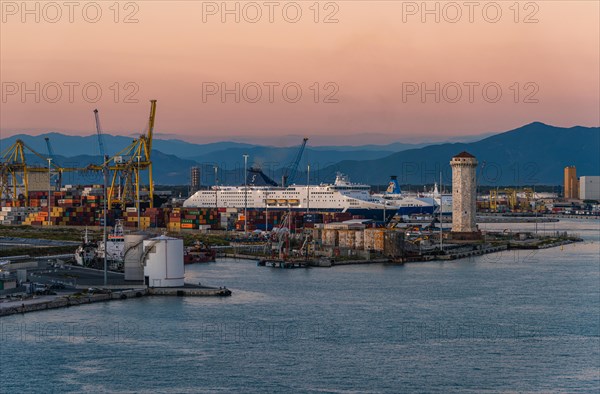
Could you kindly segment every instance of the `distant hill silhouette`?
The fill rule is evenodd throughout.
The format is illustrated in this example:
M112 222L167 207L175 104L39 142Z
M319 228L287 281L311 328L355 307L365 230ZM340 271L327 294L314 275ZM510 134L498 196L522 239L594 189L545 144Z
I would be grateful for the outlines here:
M288 167L297 155L298 146L286 147L261 146L235 142L220 142L204 144L196 144L174 139L168 140L154 138L153 151L161 153L165 156L154 155L153 159L157 182L182 184L189 182L189 166L200 165L203 169L202 176L205 182L214 182L213 167L217 165L226 181L243 182L243 157L245 153L250 155L249 165L257 165L263 167L265 171L277 177L281 177L281 169ZM72 136L54 132L35 136L20 134L0 140L0 152L20 139L37 152L45 156L47 152L45 137L49 138L55 155L59 156L59 161L75 162L84 165L90 162L100 162L100 154L96 135L80 136ZM341 161L360 157L366 159L381 158L402 150L424 145L395 143L387 145L347 146L307 146L300 167L305 168L307 162L334 164ZM106 153L112 156L118 153L133 141L134 137L103 135ZM173 168L178 165L183 167L165 178L160 177L161 173L167 174L166 168ZM32 155L30 162L34 163L39 159ZM162 162L162 158L168 158L168 162Z
M407 184L419 184L432 183L439 180L440 170L443 174L444 183L449 183L451 178L450 160L452 156L464 150L476 156L479 162L478 173L478 183L488 185L563 184L563 168L568 165L576 165L578 175L600 175L600 127L583 127L561 128L535 122L513 130L495 135L473 143L448 143L407 150L374 160L349 160L321 168L319 172L319 178L332 178L337 170L349 174L354 182L363 182L373 184L385 184L391 175L397 175L400 182Z
M78 136L72 136L53 132L34 136L23 134L14 135L0 140L0 151L14 143L18 139L20 139L33 149L44 154L47 152L46 144L44 138L48 136L55 154L65 156L71 156L74 152L85 155L98 155L100 154L96 135ZM166 154L172 154L184 158L198 156L216 151L220 151L231 148L237 148L252 147L255 145L233 142L220 142L204 144L195 144L180 140L174 139L158 139L154 138L153 147L158 150ZM103 136L106 153L110 155L114 155L123 149L134 140L134 137L118 136L106 134Z
M337 171L348 174L353 182L362 182L377 185L387 183L390 175L397 175L401 184L430 184L439 180L440 170L445 184L450 183L451 177L449 162L452 156L464 150L476 156L480 163L478 170L478 183L486 185L526 185L539 184L560 185L563 180L563 168L568 165L576 165L578 175L600 175L600 127L584 127L560 128L537 122L471 143L445 143L414 148L414 145L399 143L384 145L307 147L296 180L298 184L306 181L306 162L311 164L311 182L332 182ZM214 184L214 164L219 165L219 179L222 184L243 184L243 153L250 154L249 165L260 165L268 176L278 180L297 154L297 147L271 147L229 142L194 144L179 140L154 140L153 156L155 183L160 184L187 184L189 180L189 168L196 165L202 167L202 184ZM0 140L0 150L4 150L19 138L43 155L47 154L44 136L49 136L58 161L62 166L83 166L100 161L96 136L69 136L57 133L36 136L18 135ZM131 137L104 135L107 153L113 155L133 141ZM91 174L72 174L65 177L73 183L101 181L99 177L92 181ZM32 164L44 165L41 160L33 155L28 155L28 161Z

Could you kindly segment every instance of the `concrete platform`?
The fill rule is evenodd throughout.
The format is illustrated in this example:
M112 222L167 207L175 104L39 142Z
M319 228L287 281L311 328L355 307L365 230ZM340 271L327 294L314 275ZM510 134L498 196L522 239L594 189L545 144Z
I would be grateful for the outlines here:
M0 304L0 317L15 314L24 313L75 306L114 300L122 300L130 298L138 298L147 295L147 289L133 289L100 294L83 294L77 295L72 293L67 295L60 295L38 296L23 300L19 300L5 301Z
M232 293L231 290L224 288L201 287L189 286L183 286L185 287L165 288L148 288L148 295L155 296L174 296L185 297L194 296L198 297L215 296L231 296Z

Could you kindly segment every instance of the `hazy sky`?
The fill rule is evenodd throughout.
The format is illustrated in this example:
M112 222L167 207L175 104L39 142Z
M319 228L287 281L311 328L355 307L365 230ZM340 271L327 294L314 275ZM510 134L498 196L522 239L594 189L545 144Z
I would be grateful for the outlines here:
M202 142L233 139L250 141L255 138L277 144L286 135L307 135L322 143L414 141L507 130L536 120L559 126L600 125L600 41L599 1L527 1L459 2L423 2L379 1L295 2L227 2L228 14L220 2L184 1L154 1L120 2L117 8L114 1L76 2L74 8L58 3L28 2L29 14L21 2L1 1L0 76L2 87L0 126L2 137L15 133L57 131L79 134L94 133L93 108L100 109L104 131L119 134L143 132L151 99L158 99L156 132ZM103 96L94 103L98 88Z

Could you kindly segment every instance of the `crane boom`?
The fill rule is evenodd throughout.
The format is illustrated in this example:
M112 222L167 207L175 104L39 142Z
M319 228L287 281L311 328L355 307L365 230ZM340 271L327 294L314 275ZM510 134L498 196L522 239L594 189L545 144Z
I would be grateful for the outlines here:
M46 137L44 138L46 143L49 159L50 157L58 166L58 164L56 161L55 155L52 148L49 137Z
M59 189L62 187L62 171L57 161L53 150L50 141L49 137L44 137L46 144L49 158L53 161L56 168L58 169L56 183Z
M157 100L151 100L151 107L150 111L148 128L146 154L146 160L150 160L152 146L153 136L153 131L155 122L156 108L156 104Z
M298 151L296 158L283 177L283 188L294 182L299 164L306 146L308 139L309 138L305 137Z
M103 163L107 160L106 156L104 146L103 138L100 121L99 115L99 111L96 109L92 112L94 112L96 128L97 135L99 148Z

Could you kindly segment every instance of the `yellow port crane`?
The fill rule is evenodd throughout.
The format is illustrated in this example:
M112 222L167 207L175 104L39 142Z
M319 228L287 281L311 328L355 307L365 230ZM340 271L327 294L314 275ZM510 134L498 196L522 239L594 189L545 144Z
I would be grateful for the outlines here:
M535 196L532 188L525 188L524 187L523 192L525 196L525 204L524 208L528 211L534 210L532 202L535 202Z
M498 208L498 190L496 189L490 189L489 194L489 207L490 211L495 212L497 212Z
M102 171L106 167L110 173L111 183L107 193L108 207L111 208L115 205L125 206L129 203L134 202L139 210L139 195L141 179L140 176L140 171L148 170L148 181L149 199L150 207L153 207L153 197L154 187L152 175L152 165L151 156L153 133L155 123L156 107L157 100L150 100L151 105L147 133L142 135L125 148L106 160L101 165L91 164L86 167L87 170L96 171ZM134 186L136 190L134 195L133 190Z
M80 168L63 167L59 166L56 162L52 162L51 157L46 157L39 153L19 139L9 147L0 153L0 200L5 201L9 200L13 202L18 201L18 191L21 189L25 198L25 204L27 207L29 200L29 178L30 174L39 173L48 173L49 175L53 172L62 178L63 172L74 171L80 171ZM48 161L50 167L36 166L27 165L26 152L30 152L39 158L44 162Z
M517 192L515 189L507 188L508 189L504 189L504 191L506 195L507 200L507 204L510 210L512 211L516 209L517 207L518 200L517 199Z

